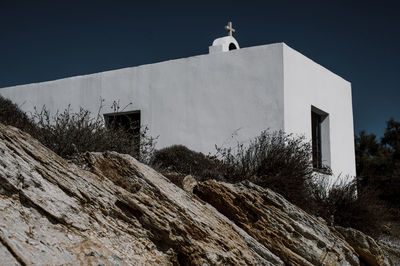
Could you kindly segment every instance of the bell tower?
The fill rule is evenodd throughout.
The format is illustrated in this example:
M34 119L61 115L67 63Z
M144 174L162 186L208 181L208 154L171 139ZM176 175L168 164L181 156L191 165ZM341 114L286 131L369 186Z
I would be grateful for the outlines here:
M222 37L223 38L218 38L213 41L212 46L209 46L209 54L221 52L226 52L231 50L240 49L239 45L235 38L233 36L233 32L234 34L235 30L232 26L232 22L228 22L228 24L224 27L227 32L228 32L228 36Z

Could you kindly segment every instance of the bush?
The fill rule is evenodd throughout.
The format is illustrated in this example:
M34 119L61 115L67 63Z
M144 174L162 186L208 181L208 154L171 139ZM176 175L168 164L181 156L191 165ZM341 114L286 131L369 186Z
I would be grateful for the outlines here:
M234 149L230 148L217 148L217 156L226 166L225 178L233 183L247 179L263 187L267 187L281 194L293 203L303 207L307 207L310 196L307 186L314 176L313 168L311 162L311 147L310 143L306 142L304 136L298 137L279 131L275 132L263 131L260 135L250 142L249 145L238 144Z
M294 137L280 131L271 133L267 131L263 131L260 136L251 141L249 145L238 144L235 148L217 148L217 154L212 157L191 150L181 145L176 145L156 151L151 162L152 166L164 172L176 172L183 175L176 177L174 174L172 178L177 183L176 178L181 179L186 175L194 175L198 180L213 179L222 180L233 183L245 180L249 180L263 187L267 187L281 194L293 203L303 208L309 207L311 196L309 189L309 184L315 176L311 162L311 147L309 143L304 141L304 137Z
M331 225L339 225L345 227L352 227L370 235L376 237L381 234L384 223L391 218L389 209L385 203L379 199L379 195L378 191L371 188L365 189L361 191L358 188L358 180L354 179L350 180L349 178L341 179L340 177L335 181L333 185L329 185L326 177L320 177L319 181L314 182L310 192L314 200L310 202L310 206L314 215L322 217Z
M156 168L163 171L169 171L175 172L186 175L193 175L202 180L210 178L220 179L223 174L222 172L218 170L219 166L218 161L205 155L202 153L193 151L182 145L174 145L159 150L155 152L153 157L151 161L151 165Z
M38 140L61 156L66 157L72 156L76 154L88 151L96 151L117 150L123 153L130 153L135 148L131 145L138 145L131 142L130 137L126 133L121 130L114 130L110 131L105 128L101 119L96 119L92 118L90 112L83 109L76 113L71 112L70 107L61 113L57 113L54 117L50 116L49 112L45 109L35 113L34 117L39 129Z
M11 101L0 96L0 123L13 126L30 133L34 132L36 130L36 126L34 122L15 104L11 102Z
M38 140L61 156L67 158L80 153L87 152L96 152L113 151L128 154L146 163L154 148L155 143L152 137L147 136L147 128L142 128L140 132L140 138L136 137L129 133L126 129L119 127L110 127L111 129L105 127L105 122L102 116L98 115L95 119L90 112L81 108L79 112L74 113L68 107L64 112L58 113L52 117L46 109L43 109L39 112L35 112L34 118L38 126L38 133L36 137ZM135 126L131 123L130 127ZM140 142L136 141L140 139Z
M358 190L358 180L353 178L343 178L339 177L332 183L334 177L314 172L311 161L312 155L312 149L310 143L306 142L304 137L295 137L281 131L277 132L264 131L247 145L239 144L234 148L217 148L218 155L225 167L223 168L226 179L231 182L236 182L247 179L263 187L269 188L279 193L291 202L313 215L322 217L332 225L338 225L355 228L371 235L377 236L381 231L383 223L390 218L388 207L379 198L379 191L369 188ZM332 172L327 168L328 173Z
M155 139L147 135L148 128L141 128L140 133L140 138L134 136L121 127L110 127L114 129L105 128L105 122L99 111L98 115L94 118L89 111L81 108L78 112L73 112L69 107L61 113L58 113L53 116L44 108L39 111L36 110L31 119L14 104L0 96L0 122L9 125L15 126L28 133L59 155L66 158L85 152L95 152L114 151L131 155L143 162L147 163L154 150ZM136 140L140 139L140 143Z

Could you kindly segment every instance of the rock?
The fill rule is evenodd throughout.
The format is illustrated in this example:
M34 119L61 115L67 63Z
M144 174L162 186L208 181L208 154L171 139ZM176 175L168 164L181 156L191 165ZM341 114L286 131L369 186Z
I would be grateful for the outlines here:
M182 182L182 189L191 194L192 193L194 188L197 184L197 182L195 178L190 175L189 175L185 177Z
M175 172L166 171L162 171L161 174L173 183L179 187L183 189L183 179L184 179L186 175Z
M246 264L275 265L283 265L282 261L265 247L207 204L200 202L149 167L140 163L130 156L113 153L87 153L78 159L88 171L64 160L46 148L27 134L17 129L0 124L0 256L0 264L40 265L44 264L95 265L102 264L109 265L138 264L161 265L184 264L209 265L219 264L242 265Z
M223 265L360 265L360 261L374 265L395 264L397 251L376 242L362 233L352 229L328 227L324 220L309 215L269 189L264 189L249 182L242 182L234 185L210 180L198 183L190 176L175 180L185 191L154 170L131 157L113 152L83 154L68 162L53 153L27 134L15 128L0 124L0 265Z
M360 260L368 265L378 266L389 265L389 260L385 256L381 246L376 243L374 239L368 236L357 230L350 228L344 228L339 226L335 226L335 228L344 238L355 250L360 256Z
M400 265L400 249L397 247L392 247L392 246L381 243L380 244L381 249L383 252L385 257L385 261L389 261L389 264L392 265L396 265L396 266Z
M243 182L233 185L209 180L198 184L194 190L194 194L215 207L219 211L270 250L288 265L359 265L359 259L353 248L344 240L334 234L324 222L308 214L287 201L283 197L269 189L264 189L249 182Z

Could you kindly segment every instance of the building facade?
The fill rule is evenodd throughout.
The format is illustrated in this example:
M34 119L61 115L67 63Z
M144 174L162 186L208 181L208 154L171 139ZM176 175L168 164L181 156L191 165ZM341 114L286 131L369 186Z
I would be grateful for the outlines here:
M43 105L53 114L70 106L76 112L81 106L97 116L102 101L101 115L106 116L115 112L115 102L126 115L133 114L140 119L140 124L148 126L150 135L158 137L157 148L178 144L183 144L191 149L205 153L215 153L215 145L222 146L231 145L233 140L245 142L259 135L262 130L282 130L288 133L303 135L313 143L314 167L318 168L324 165L331 167L334 175L348 175L355 176L355 163L351 84L283 43L265 45L240 49L234 37L228 36L214 41L209 54L81 76L77 76L58 80L17 86L0 89L0 94L16 103L26 112L33 112L35 107L40 109Z

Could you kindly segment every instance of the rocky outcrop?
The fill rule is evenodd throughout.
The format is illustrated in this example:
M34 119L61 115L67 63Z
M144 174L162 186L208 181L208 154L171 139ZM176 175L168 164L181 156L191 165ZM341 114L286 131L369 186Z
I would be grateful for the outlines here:
M189 175L185 177L184 178L182 181L182 189L191 194L192 194L193 190L197 185L197 182L195 178L190 175Z
M219 211L242 228L248 233L278 256L288 265L357 265L359 260L352 247L345 241L331 232L326 224L291 204L278 194L268 189L264 189L249 182L243 182L235 185L220 183L212 180L198 184L194 192L197 196L213 205Z
M184 178L183 190L149 167L140 163L130 156L112 152L100 153L86 153L68 162L54 154L24 132L0 124L0 265L35 265L39 264L56 265L64 264L75 265L191 265L338 265L360 265L358 246L351 246L343 235L330 228L323 222L299 209L274 192L246 182L233 185L214 181L196 183L191 176ZM381 254L371 250L372 257Z
M392 265L400 265L400 237L396 237L395 234L391 235L384 234L379 237L379 243L385 255L389 260ZM400 225L396 222L395 227L397 227ZM390 229L388 230L393 230L394 229ZM390 231L388 232L391 233Z
M372 266L383 265L389 265L389 260L385 256L383 251L379 244L375 242L375 240L359 231L351 228L345 228L338 226L334 227L343 237L355 250L360 256L360 260L368 265L374 265Z
M265 247L220 215L212 208L200 202L156 172L127 155L121 155L114 153L89 153L79 158L80 167L67 162L50 151L28 135L14 128L0 125L0 240L1 264L8 262L27 265L42 264L111 264L151 264L156 265L181 264L250 264L283 265L282 261Z

